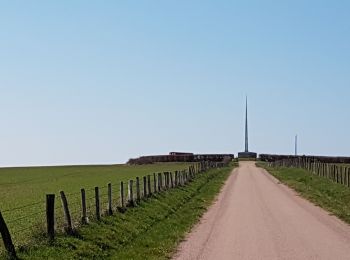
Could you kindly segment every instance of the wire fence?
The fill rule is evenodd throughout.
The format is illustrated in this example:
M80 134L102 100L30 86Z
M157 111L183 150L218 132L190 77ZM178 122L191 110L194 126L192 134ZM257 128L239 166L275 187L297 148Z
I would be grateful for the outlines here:
M281 167L296 168L300 168L305 170L313 174L330 180L334 182L345 186L350 187L350 167L347 165L336 164L330 163L325 163L321 162L316 159L304 158L290 158L286 159L276 161L267 163L269 167L275 167L273 168Z
M155 193L186 184L194 178L196 174L203 172L210 168L223 167L224 163L210 162L201 162L190 166L189 168L173 172L166 172L143 176L127 182L113 183L100 187L90 187L84 190L85 196L83 197L81 190L71 193L64 194L66 199L67 205L65 206L61 193L54 194L55 198L52 217L53 229L54 234L67 232L67 226L71 225L72 230L76 230L82 225L87 223L84 219L91 221L96 221L101 216L109 215L112 211L116 212L125 210L128 205L132 204L139 199L144 199ZM32 242L36 242L38 237L44 238L48 236L49 229L49 217L50 215L48 201L43 200L28 204L7 209L0 211L0 215L7 222L0 226L0 230L4 243L0 243L0 255L4 254L6 246L5 236L3 230L4 224L8 229L14 248L29 246ZM71 223L67 220L69 216ZM98 188L98 194L95 193ZM84 210L84 201L86 207ZM66 209L69 212L68 217Z

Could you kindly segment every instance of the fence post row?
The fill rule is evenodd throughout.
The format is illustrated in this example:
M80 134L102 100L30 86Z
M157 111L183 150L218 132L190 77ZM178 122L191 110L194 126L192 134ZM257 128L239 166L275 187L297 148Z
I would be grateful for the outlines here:
M316 158L291 158L289 159L285 159L268 162L268 167L281 167L296 168L300 168L304 169L309 172L318 176L329 179L334 182L345 186L350 187L350 168L340 165L329 163L318 162Z

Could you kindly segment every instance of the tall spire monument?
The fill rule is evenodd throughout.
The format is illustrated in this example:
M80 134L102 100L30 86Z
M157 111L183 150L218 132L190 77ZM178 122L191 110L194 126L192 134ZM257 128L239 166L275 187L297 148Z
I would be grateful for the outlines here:
M249 152L248 143L249 145L248 138L248 100L246 96L246 106L245 129L245 151L243 152L238 153L238 157L241 158L250 158L254 159L257 158L257 154L253 152Z

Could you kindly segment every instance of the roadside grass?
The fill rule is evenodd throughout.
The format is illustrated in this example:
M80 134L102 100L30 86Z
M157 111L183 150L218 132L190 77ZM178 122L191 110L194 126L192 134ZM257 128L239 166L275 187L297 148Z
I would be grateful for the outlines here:
M264 168L270 173L283 183L294 189L305 198L328 211L346 222L350 224L350 190L348 187L335 183L328 179L320 177L300 168L286 168L282 167L278 168L274 168L268 167L266 163L258 162L257 166Z
M212 169L200 175L192 182L186 186L155 195L151 199L141 202L136 208L130 208L123 214L117 213L113 216L103 218L101 222L92 223L80 228L76 237L59 235L51 246L44 240L37 240L37 246L22 251L18 253L21 259L127 259L169 259L172 255L178 244L190 230L211 203L236 164L230 165L232 166L219 169Z

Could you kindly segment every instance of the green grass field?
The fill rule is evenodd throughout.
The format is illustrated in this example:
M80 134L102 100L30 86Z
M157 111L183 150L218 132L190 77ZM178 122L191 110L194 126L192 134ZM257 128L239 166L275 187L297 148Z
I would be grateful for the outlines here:
M332 213L344 221L350 224L350 189L343 185L335 183L330 180L313 174L303 169L295 168L273 168L267 167L267 163L258 163L257 165L266 169L274 176L283 183L287 185L295 190L308 200Z
M113 198L116 204L119 196L119 187L120 181L125 181L157 172L180 170L188 168L189 164L183 163L163 163L159 164L137 166L121 165L87 166L38 167L16 168L0 168L0 209L8 225L16 245L22 245L28 243L33 234L44 227L45 217L45 195L49 193L56 193L56 209L57 221L59 224L63 217L60 200L57 194L62 190L66 193L73 218L76 222L80 220L80 189L85 187L87 194L88 202L88 210L93 211L94 202L93 197L94 193L93 188L98 185L101 189L102 207L106 205L107 183L112 183L113 191ZM2 243L0 243L0 250L1 252Z
M76 236L59 235L53 245L49 245L46 241L37 241L36 245L26 250L19 250L18 254L21 259L140 259L170 259L177 245L205 211L211 203L229 175L233 166L232 166L219 169L212 169L196 177L194 181L183 187L179 187L162 193L158 193L134 208L130 208L123 214L117 213L112 216L104 217L101 222L95 222L80 228Z

